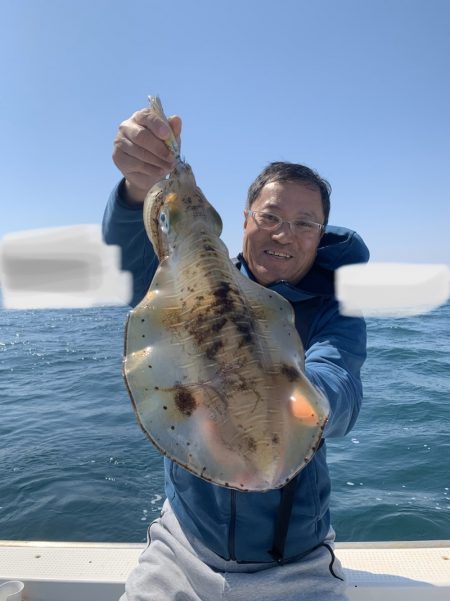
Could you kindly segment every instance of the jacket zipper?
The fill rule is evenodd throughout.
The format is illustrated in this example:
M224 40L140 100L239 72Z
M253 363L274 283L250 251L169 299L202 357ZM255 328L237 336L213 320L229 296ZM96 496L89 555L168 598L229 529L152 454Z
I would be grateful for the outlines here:
M236 518L236 502L237 496L236 491L232 489L230 497L231 504L230 519L229 531L228 536L228 549L230 560L236 560L235 553L235 540Z

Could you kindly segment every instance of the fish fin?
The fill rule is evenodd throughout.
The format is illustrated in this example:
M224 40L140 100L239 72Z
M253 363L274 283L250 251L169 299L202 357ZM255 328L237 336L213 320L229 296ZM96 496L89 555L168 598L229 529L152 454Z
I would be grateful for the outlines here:
M235 282L242 292L242 296L248 300L249 309L253 315L254 322L258 323L259 335L265 338L267 342L265 346L269 349L270 355L268 363L273 364L275 358L283 365L293 365L300 370L303 370L304 360L304 351L300 337L295 327L295 314L291 304L278 293L260 285L236 270L234 277ZM295 346L297 353L293 357L290 353L293 347L292 338L298 338Z

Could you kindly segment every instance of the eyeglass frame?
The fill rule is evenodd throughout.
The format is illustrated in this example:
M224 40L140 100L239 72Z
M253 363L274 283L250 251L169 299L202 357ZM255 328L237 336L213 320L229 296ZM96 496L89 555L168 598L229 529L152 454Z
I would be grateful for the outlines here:
M282 227L284 223L288 223L290 231L294 236L300 235L294 231L292 226L293 221L284 220L279 216L273 213L264 211L254 211L251 209L247 209L247 214L252 217L257 227L267 231L276 231ZM258 214L264 214L269 215L276 218L279 222L273 227L267 227L261 226L256 220L254 216ZM307 220L304 220L305 223L310 224L316 226L319 233L321 235L325 232L326 225Z

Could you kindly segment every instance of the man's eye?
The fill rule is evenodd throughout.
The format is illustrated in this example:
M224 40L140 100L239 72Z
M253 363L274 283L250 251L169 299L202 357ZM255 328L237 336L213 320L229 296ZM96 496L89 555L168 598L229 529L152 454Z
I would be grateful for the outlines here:
M310 222L302 220L297 220L299 221L295 221L294 224L295 228L303 230L309 230L313 229L314 225Z
M260 216L261 220L265 222L265 223L272 224L278 223L279 220L278 220L277 216L267 213L261 213Z

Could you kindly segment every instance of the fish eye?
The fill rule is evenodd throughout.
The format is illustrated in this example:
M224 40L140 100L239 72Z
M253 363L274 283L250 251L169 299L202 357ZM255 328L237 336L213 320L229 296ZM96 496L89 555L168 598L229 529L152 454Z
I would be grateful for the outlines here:
M169 219L167 214L163 211L162 210L159 217L160 227L162 232L166 234L169 232Z

